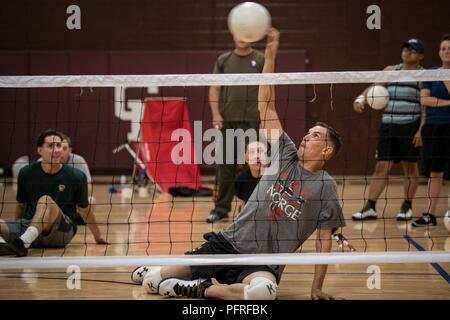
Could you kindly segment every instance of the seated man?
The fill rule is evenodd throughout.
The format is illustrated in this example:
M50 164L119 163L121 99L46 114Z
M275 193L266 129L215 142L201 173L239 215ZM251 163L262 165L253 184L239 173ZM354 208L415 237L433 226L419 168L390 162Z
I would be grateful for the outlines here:
M332 230L345 225L335 182L323 167L340 149L341 141L337 132L327 124L318 123L307 132L298 149L283 129L275 108L274 86L261 85L259 89L258 105L261 118L261 125L267 140L271 142L271 166L266 169L257 186L243 210L233 223L222 232L205 234L206 244L187 254L243 254L266 253L294 253L316 230L316 251L321 252L330 252L332 247ZM139 267L132 274L133 281L141 283L148 292L171 297L187 297L220 299L271 300L276 299L276 292L284 267L279 265L245 266L185 266ZM267 42L263 72L274 72L275 60L278 46L279 32L271 27L267 34ZM311 299L332 299L332 296L321 290L328 265L316 265L311 292Z
M77 230L76 219L77 210L83 216L89 216L89 206L87 188L87 180L85 174L79 170L68 166L61 163L62 147L62 137L60 133L54 130L46 130L40 134L37 140L37 152L42 157L42 161L37 161L21 169L18 178L18 189L16 198L17 202L15 214L15 221L5 221L0 219L0 240L6 241L10 250L18 256L27 256L29 247L65 247L75 235Z
M243 208L247 202L254 190L263 174L264 167L267 166L265 154L266 156L265 144L258 141L253 141L248 143L246 147L245 158L246 164L249 166L235 179L235 185L236 195L240 203L240 207Z
M102 236L97 224L94 212L95 210L96 200L93 194L92 178L90 172L89 168L85 159L81 156L72 152L72 143L70 138L64 133L60 133L63 139L62 144L61 163L82 171L86 175L87 181L89 209L88 211L83 211L77 212L77 219L76 221L78 225L83 225L87 224L93 235L97 244L107 244L106 240Z
M260 180L263 174L264 169L267 165L267 151L264 143L257 141L249 142L246 147L245 160L248 166L236 179L235 184L236 195L240 204L239 213L246 204ZM351 251L356 251L356 249L342 233L335 233L339 228L335 228L332 232L332 236L338 244L339 248L344 250L346 246Z

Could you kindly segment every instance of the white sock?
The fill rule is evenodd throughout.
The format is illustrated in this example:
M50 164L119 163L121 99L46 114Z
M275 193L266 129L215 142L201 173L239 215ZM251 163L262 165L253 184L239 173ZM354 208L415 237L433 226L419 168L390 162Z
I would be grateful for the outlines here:
M27 228L27 229L20 237L20 238L23 242L25 247L28 248L29 248L32 242L39 236L39 232L37 228L33 226L31 226Z
M0 235L0 244L2 244L6 243L5 239Z

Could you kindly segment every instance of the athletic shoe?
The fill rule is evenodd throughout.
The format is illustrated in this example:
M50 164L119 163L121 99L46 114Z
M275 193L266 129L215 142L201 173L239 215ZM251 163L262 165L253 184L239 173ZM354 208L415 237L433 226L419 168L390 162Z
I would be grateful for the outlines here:
M19 234L13 233L10 235L10 239L8 243L8 247L12 250L17 257L20 257L27 256L28 252L28 249L25 247L23 242L18 235Z
M208 223L212 223L220 221L220 220L228 218L228 214L226 213L222 213L214 210L213 209L207 218L206 221Z
M210 286L210 282L203 279L190 280L186 280L179 278L166 278L159 284L158 289L158 293L161 295L176 298L183 297L203 299L205 298L204 293L206 288Z
M397 215L396 218L397 221L407 221L412 219L413 214L411 209L409 209L405 212L400 211Z
M355 220L376 220L377 218L377 214L375 210L371 208L367 210L355 213L352 215L352 219Z
M435 226L437 225L436 217L433 214L429 213L424 213L421 217L413 222L412 225L416 227L421 227L430 225Z
M10 248L7 243L0 243L0 256L10 255L14 255L15 254Z
M147 275L144 279L142 285L145 291L150 294L154 294L158 293L158 288L159 282L156 282L159 280L153 279L155 278L151 275L149 276Z
M131 279L134 283L138 284L142 284L144 279L144 278L150 269L150 267L145 266L141 266L135 269L134 269L131 275Z

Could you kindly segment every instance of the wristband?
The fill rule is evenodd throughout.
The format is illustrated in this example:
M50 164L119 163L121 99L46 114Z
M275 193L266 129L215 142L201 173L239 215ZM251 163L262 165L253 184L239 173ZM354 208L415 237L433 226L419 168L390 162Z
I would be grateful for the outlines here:
M359 95L355 100L355 102L357 102L363 105L364 105L366 99L364 95Z

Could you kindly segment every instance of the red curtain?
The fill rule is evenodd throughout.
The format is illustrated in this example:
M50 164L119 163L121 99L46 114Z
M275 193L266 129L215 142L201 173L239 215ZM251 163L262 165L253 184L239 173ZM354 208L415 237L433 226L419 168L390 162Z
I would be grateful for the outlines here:
M178 187L182 186L194 189L201 189L201 180L198 167L194 162L194 147L187 103L184 99L151 99L146 100L143 118L141 125L141 140L139 153L140 157L147 166L147 174L164 192L168 192L170 187ZM179 138L177 141L172 141L171 137L176 129L180 134L180 128L183 132L183 138ZM184 158L184 163L181 163L180 157ZM180 150L180 142L184 144Z

